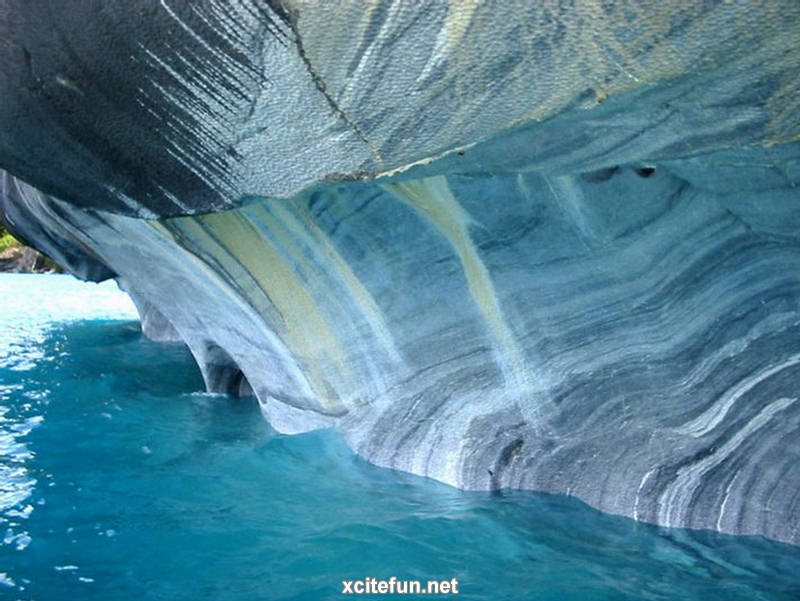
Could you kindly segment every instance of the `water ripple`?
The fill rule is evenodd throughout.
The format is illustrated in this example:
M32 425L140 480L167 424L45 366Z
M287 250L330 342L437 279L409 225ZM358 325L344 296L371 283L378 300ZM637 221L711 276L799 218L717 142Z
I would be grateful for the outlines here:
M128 320L118 300L89 301L99 288L49 276L7 280L0 275L0 293L16 298L13 308L0 307L0 463L0 596L9 588L17 599L104 601L108 599L192 601L312 600L341 599L341 580L365 578L458 579L463 597L472 600L681 600L781 601L799 598L800 549L760 539L656 527L596 512L572 498L519 491L492 494L460 491L426 479L380 469L355 458L337 434L323 431L293 437L278 435L268 427L255 403L200 392L203 383L185 347L149 343Z

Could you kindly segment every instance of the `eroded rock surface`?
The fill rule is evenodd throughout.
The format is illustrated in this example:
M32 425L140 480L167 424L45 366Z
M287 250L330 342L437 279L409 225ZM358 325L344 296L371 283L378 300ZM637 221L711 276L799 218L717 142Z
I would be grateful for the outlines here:
M794 2L648 9L627 3L559 12L536 6L515 11L486 4L359 3L335 12L293 3L175 3L164 1L145 10L132 4L101 13L75 13L89 24L78 34L67 19L53 43L72 52L42 54L39 5L12 7L0 16L10 66L1 73L2 209L9 226L81 278L116 278L135 300L150 337L187 342L211 390L257 397L267 419L284 433L336 426L359 454L376 463L468 488L518 487L572 494L600 509L664 525L719 529L800 543L800 344L800 213L799 10ZM112 34L120 43L97 55L98 43ZM134 33L127 28L134 16L144 25Z

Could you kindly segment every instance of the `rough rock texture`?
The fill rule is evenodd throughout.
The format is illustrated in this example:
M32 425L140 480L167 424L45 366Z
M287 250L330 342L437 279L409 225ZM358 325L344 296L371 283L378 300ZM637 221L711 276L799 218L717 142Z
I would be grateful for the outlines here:
M800 369L800 110L800 9L794 2L744 5L685 3L663 9L619 2L560 10L472 3L355 3L335 11L292 3L207 2L182 5L164 0L145 9L132 3L93 13L82 6L59 22L55 39L36 33L55 16L37 3L0 10L1 53L10 65L0 72L1 208L10 227L81 278L117 278L139 307L145 332L158 339L184 339L199 363L209 389L257 397L267 419L284 433L336 426L356 451L371 461L469 488L521 487L572 494L601 509L660 524L753 533L800 544L800 408L796 384ZM125 29L135 17L145 24L134 33Z
M6 0L0 13L0 159L2 167L48 193L79 206L150 217L206 212L233 206L248 194L288 197L313 184L334 179L359 179L400 170L448 153L455 154L443 170L577 170L592 164L610 166L608 152L614 149L616 162L700 154L716 148L797 140L800 130L797 107L800 36L800 5L790 0L735 4L698 2L582 2L561 7L540 2L410 1L319 3L243 0L120 2L96 0L65 5L52 1ZM533 135L508 136L463 160L455 152L507 130L560 116ZM623 102L605 102L626 91L632 94Z
M0 252L0 272L15 273L54 273L58 268L58 266L48 262L46 257L32 248L21 246L12 246Z

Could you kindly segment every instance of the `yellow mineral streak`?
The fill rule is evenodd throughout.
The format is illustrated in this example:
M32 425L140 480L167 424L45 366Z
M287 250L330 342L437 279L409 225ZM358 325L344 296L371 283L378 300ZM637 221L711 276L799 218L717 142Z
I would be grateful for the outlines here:
M453 195L444 176L436 176L419 180L382 184L386 190L421 213L448 241L459 258L472 296L498 346L503 359L506 378L521 386L526 383L524 360L511 330L505 322L490 276L469 235L468 228L472 221Z
M640 6L627 2L612 6L598 2L583 3L568 13L564 13L554 3L544 2L538 12L539 20L533 19L522 23L528 30L528 54L534 58L537 52L534 43L553 47L551 72L558 75L548 88L549 96L536 103L536 108L526 117L517 121L515 126L530 119L538 121L553 115L590 87L595 89L598 100L644 85L674 77L699 66L690 62L696 55L684 52L674 46L668 34L676 15L683 14L690 30L689 36L699 36L707 25L706 10L698 3L668 1ZM629 20L638 35L630 36L623 44L619 32Z
M182 217L169 219L163 222L154 220L146 222L160 236L176 246L190 260L218 284L217 290L224 292L247 313L255 309L277 335L273 343L281 346L287 342L290 346L296 343L289 330L291 324L274 304L265 291L259 289L259 293L234 288L228 278L236 278L238 284L254 277L238 259L201 225L199 217ZM292 355L293 362L289 365L296 383L300 386L303 393L320 401L325 408L332 411L339 411L341 407L336 392L322 376L314 363L309 367L303 362L304 372L295 361L308 358L299 356L293 348L285 348L286 355ZM175 233L188 240L205 254L211 257L227 272L227 276L190 250L181 239L175 237ZM237 277L239 273L248 274L251 278ZM259 284L254 279L254 286Z
M459 43L468 29L474 14L480 3L480 0L461 0L461 2L449 4L445 21L438 35L433 49L427 63L418 77L418 81L422 81L435 67L446 59L448 55L454 53Z
M166 237L170 237L183 250L191 261L213 277L214 281L224 284L221 288L229 291L231 296L237 300L237 304L255 311L280 335L285 335L285 324L282 317L263 291L259 289L260 295L246 289L250 287L257 287L258 284L244 267L193 217L167 219L163 224L157 221L149 222L152 228ZM214 259L226 273L218 273L219 268L215 269L195 254L191 248L186 249L181 239L189 241L190 246L195 247ZM175 239L171 232L178 234L180 239ZM229 278L236 283L228 282Z
M302 362L309 375L309 379L321 403L332 409L338 407L338 397L333 388L324 376L322 366L333 361L342 377L348 378L350 373L345 354L335 334L314 300L298 278L293 268L239 209L195 218L207 228L231 256L246 269L271 301L284 322L286 342L292 351Z
M261 204L255 204L242 209L243 215L253 226L261 231L263 237L270 241L292 264L295 274L307 281L314 277L315 268L303 247L303 242L294 233L289 231L283 222L276 217L273 212ZM279 199L275 204L286 202ZM308 292L307 283L304 287Z
M444 30L446 33L447 46L454 48L458 44L470 25L476 10L481 5L481 0L461 0L460 2L450 4L444 26Z
M312 252L318 264L324 265L326 271L335 275L344 287L346 292L367 322L383 348L394 362L401 362L401 358L397 350L392 336L381 311L374 299L358 278L327 236L316 223L303 204L297 200L290 203L276 201L269 204L269 209L282 223L288 241L299 241ZM269 214L263 207L256 205L250 209L264 217Z
M475 146L475 143L471 143L450 149L434 155L408 163L396 168L377 173L375 177L378 178L391 177L407 171L413 167L427 165L432 163L440 159L455 153L463 154L468 150Z

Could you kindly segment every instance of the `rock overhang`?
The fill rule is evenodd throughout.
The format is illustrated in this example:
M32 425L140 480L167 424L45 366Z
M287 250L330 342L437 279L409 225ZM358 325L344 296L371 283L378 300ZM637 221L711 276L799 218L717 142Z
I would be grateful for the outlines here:
M336 426L354 450L374 462L469 488L521 487L572 494L601 509L656 523L758 534L797 543L800 405L793 393L798 371L798 196L800 115L792 110L798 79L797 8L794 4L668 8L650 15L628 3L558 12L532 5L513 13L484 5L439 5L423 16L412 3L351 5L334 14L295 3L189 5L164 1L152 7L137 38L126 27L143 10L133 4L98 16L80 11L69 19L94 19L84 33L72 35L68 19L48 44L27 44L52 16L13 6L3 16L9 57L0 162L5 170L2 204L13 228L82 278L117 277L136 301L150 336L184 340L197 358L209 390L256 395L267 418L285 433ZM106 58L92 50L113 33L119 41Z

